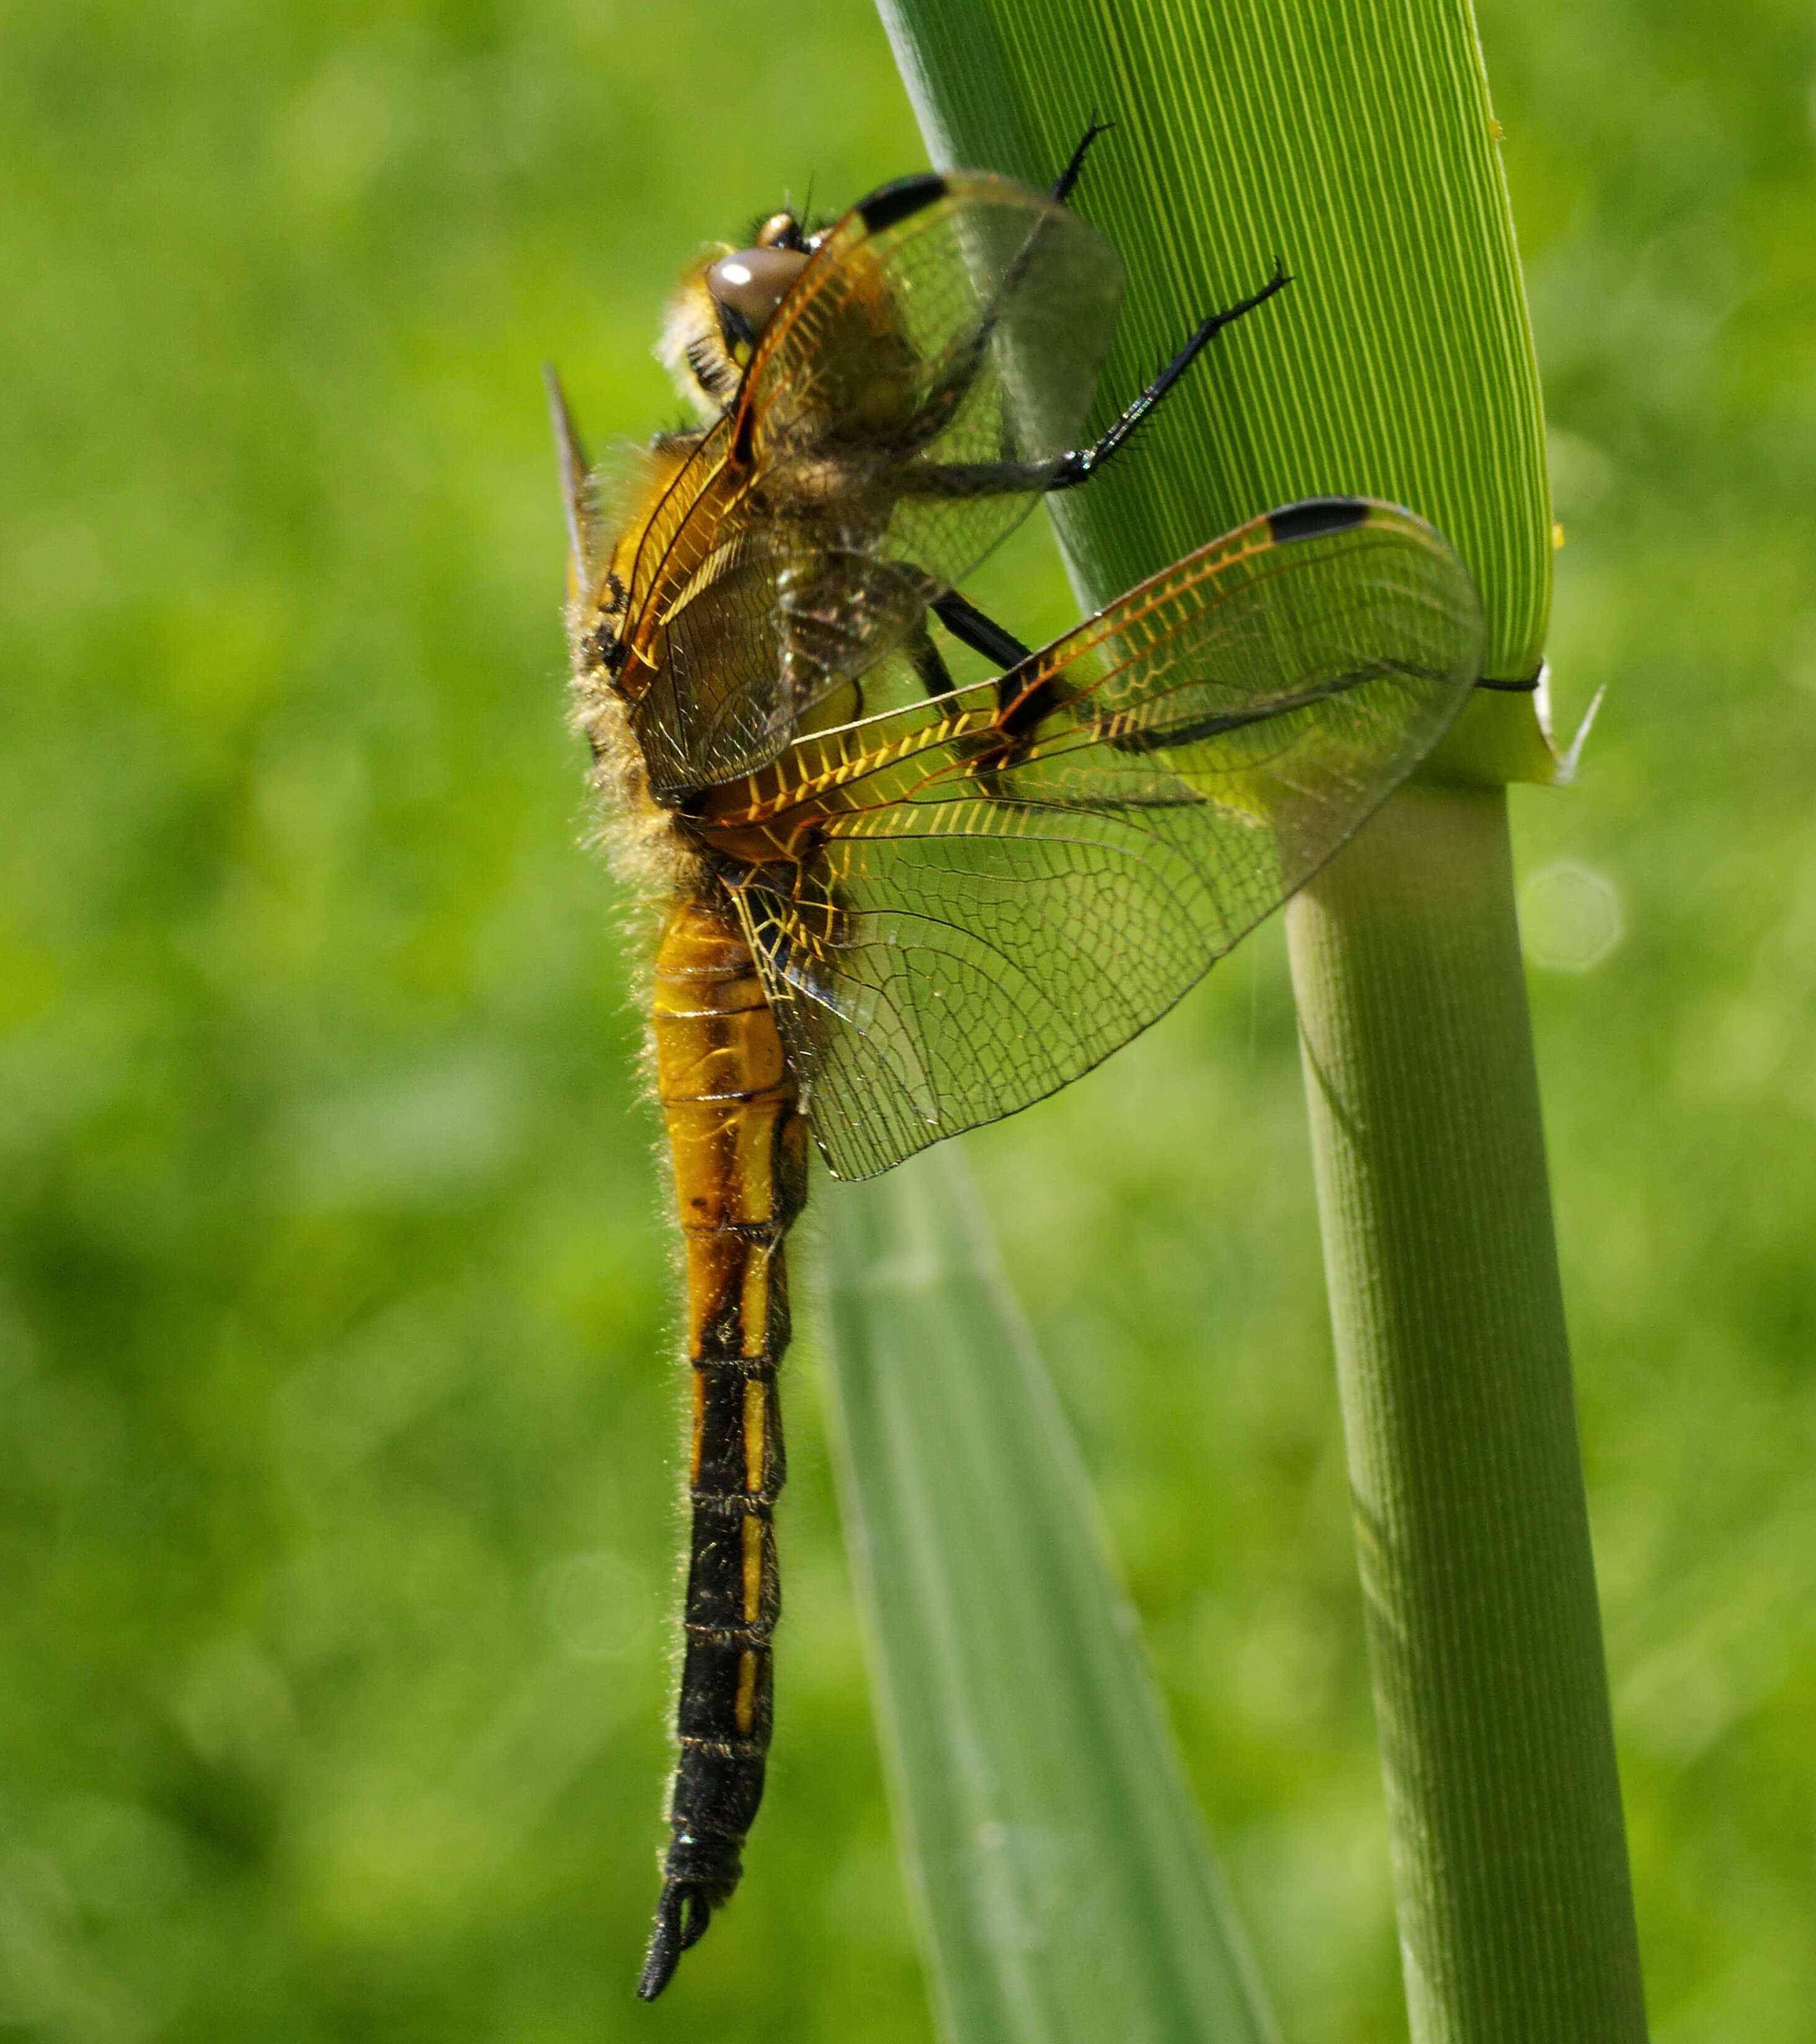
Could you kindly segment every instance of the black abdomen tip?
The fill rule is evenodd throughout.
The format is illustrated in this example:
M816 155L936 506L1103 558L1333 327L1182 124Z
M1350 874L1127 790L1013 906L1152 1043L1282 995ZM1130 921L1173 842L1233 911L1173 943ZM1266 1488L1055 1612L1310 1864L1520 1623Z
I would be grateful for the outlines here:
M644 2001L655 2000L672 1977L682 1955L705 1934L714 1910L730 1900L741 1878L741 1843L760 1800L763 1773L762 1756L726 1754L693 1741L684 1741L674 1790L673 1835L664 1862L663 1885L637 1992ZM689 1819L687 1812L704 1800L718 1822L736 1830L707 1830Z
M1349 529L1367 521L1370 507L1364 499L1334 497L1310 500L1283 508L1268 515L1271 534L1275 543L1285 544Z
M695 1884L670 1879L664 1883L637 1992L640 1999L653 2002L673 1977L682 1954L701 1938L710 1921L711 1907L705 1895Z
M857 209L868 230L875 235L918 212L945 195L947 189L945 179L935 173L921 173L887 183L860 202Z

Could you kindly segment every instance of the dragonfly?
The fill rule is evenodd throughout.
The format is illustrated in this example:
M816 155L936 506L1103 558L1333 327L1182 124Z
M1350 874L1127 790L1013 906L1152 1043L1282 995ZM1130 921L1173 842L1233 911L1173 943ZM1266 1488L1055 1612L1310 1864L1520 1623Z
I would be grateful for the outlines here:
M1068 206L1096 121L1048 193L986 172L921 173L883 186L817 232L787 211L695 265L671 302L660 348L705 421L659 437L613 481L593 474L554 374L548 376L568 523L575 714L621 854L661 913L650 989L656 1091L666 1124L684 1253L686 1349L693 1389L683 1645L663 1883L638 1992L653 2000L738 1885L771 1739L773 1635L781 1604L773 1517L785 1470L776 1376L790 1335L784 1239L806 1198L810 1144L837 1178L859 1179L1052 1093L1141 1032L1327 860L1437 743L1482 671L1483 611L1468 572L1441 534L1409 510L1355 497L1277 508L1192 552L1047 646L1031 650L962 595L959 585L1042 497L1100 473L1218 332L1279 291L1285 274L1202 323L1172 362L1095 440L1082 437L1118 316L1123 271L1111 243ZM957 683L934 628L1000 670Z

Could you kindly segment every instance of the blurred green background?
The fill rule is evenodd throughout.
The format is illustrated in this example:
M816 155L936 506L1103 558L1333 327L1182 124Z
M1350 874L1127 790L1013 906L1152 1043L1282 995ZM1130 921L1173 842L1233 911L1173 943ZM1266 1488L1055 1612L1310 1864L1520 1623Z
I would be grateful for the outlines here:
M537 365L552 357L596 443L641 436L675 415L649 346L662 294L703 237L733 234L810 179L830 207L924 159L883 35L861 1L14 2L0 12L0 2037L93 2044L144 2040L926 2039L929 2033L880 1786L806 1344L793 1374L779 1735L744 1893L652 2010L629 1999L654 1893L680 1432L667 1243L636 1076L625 903L577 848L580 762L564 733L559 517ZM1550 405L1566 533L1552 640L1561 723L1610 695L1579 786L1514 796L1533 986L1647 1969L1658 2038L1806 2039L1816 2000L1816 22L1803 0L1486 0L1482 20ZM1007 1254L1099 1481L1190 1763L1292 2044L1368 2044L1404 2034L1292 1019L1276 928L1137 1046L1062 1098L970 1141ZM1044 536L1022 541L981 586L1035 638L1067 622L1068 599Z

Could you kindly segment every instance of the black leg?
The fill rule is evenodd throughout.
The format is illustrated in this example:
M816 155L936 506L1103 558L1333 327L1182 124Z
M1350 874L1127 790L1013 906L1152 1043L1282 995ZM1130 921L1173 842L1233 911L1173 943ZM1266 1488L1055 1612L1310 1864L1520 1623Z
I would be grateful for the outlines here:
M1292 282L1276 259L1275 274L1268 284L1233 307L1209 316L1174 358L1092 447L1070 451L1061 458L1048 488L1055 490L1072 487L1088 479L1125 444L1141 423L1175 385L1201 352L1221 330L1260 305Z
M1175 356L1094 444L1066 452L1052 463L903 463L891 473L891 485L900 494L958 499L1070 489L1089 479L1125 445L1144 421L1172 390L1201 352L1220 331L1268 301L1293 280L1277 262L1274 275L1266 285L1233 306L1209 316Z
M995 322L994 309L985 314L971 346L961 354L937 389L929 394L922 416L929 416L932 407L937 405L949 409L968 390L983 359ZM1087 154L1096 139L1114 124L1098 121L1094 112L1064 171L1052 188L1050 196L1054 205L1063 205L1079 179ZM1009 267L998 290L998 300L1011 294L1039 241L1042 228L1037 223L1015 262Z
M929 636L922 629L905 649L927 696L936 701L955 693L956 684L945 662Z
M1087 479L1124 445L1145 418L1165 396L1217 332L1265 302L1291 281L1276 258L1274 276L1265 286L1233 308L1210 316L1172 361L1092 448L1074 451L1064 456L1051 489L1070 488ZM1098 121L1094 109L1084 133L1050 194L1054 204L1064 204L1078 182L1087 155L1096 138L1116 124Z
M1054 205L1064 205L1077 182L1087 154L1096 139L1116 124L1098 121L1095 110L1090 117L1085 133L1076 146L1066 167L1052 187L1050 196Z
M934 601L930 609L956 639L1005 670L1014 668L1032 657L1031 650L956 591L950 591Z

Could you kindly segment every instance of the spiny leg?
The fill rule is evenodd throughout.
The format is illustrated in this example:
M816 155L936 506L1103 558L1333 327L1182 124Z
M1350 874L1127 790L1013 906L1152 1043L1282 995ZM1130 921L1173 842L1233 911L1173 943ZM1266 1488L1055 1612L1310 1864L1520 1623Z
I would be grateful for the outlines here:
M945 660L924 628L908 643L905 651L927 697L936 701L955 693L956 685Z
M1075 148L1067 166L1052 187L1049 196L1054 204L1064 205L1078 182L1087 155L1096 139L1114 126L1114 121L1099 121L1094 110L1088 119L1086 130Z
M1277 261L1269 283L1234 306L1207 317L1183 348L1098 440L1087 448L1069 451L1045 471L1023 464L948 466L924 473L919 487L934 494L946 487L953 496L981 495L1029 486L1052 492L1075 486L1093 476L1129 442L1136 430L1177 383L1198 355L1221 329L1253 310L1293 281ZM1032 650L954 590L936 599L929 607L953 636L1004 670L1004 680L1033 656ZM1094 118L1054 193L1058 198L1071 189L1091 143L1110 124L1097 124ZM937 686L917 655L916 666L929 697L951 692L950 678Z
M1018 666L1032 657L1032 650L975 606L955 590L937 599L929 607L949 632L962 644L1006 670Z
M1186 344L1102 436L1089 448L1069 451L1061 457L1047 489L1056 491L1077 486L1098 471L1129 440L1136 430L1174 387L1210 341L1222 330L1262 305L1293 281L1277 259L1271 281L1235 305L1207 316Z
M1100 438L1087 448L1068 451L1052 461L948 463L903 461L887 473L891 486L900 495L960 500L1028 491L1049 493L1074 487L1093 477L1122 448L1219 332L1264 303L1294 280L1277 262L1269 282L1232 307L1210 314L1182 348Z
M1274 275L1268 284L1232 308L1209 315L1179 351L1100 439L1089 448L1072 451L1063 456L1048 490L1073 487L1091 475L1126 444L1137 427L1164 398L1217 332L1260 305L1291 281L1276 257ZM1050 194L1054 204L1064 204L1079 181L1088 153L1097 138L1116 125L1112 121L1099 121L1094 109L1083 133ZM976 644L949 620L943 620L968 644ZM998 657L987 647L979 647L989 657Z
M938 387L929 392L923 410L923 417L933 420L950 410L968 390L983 359L996 319L993 307L985 312L971 347L957 356ZM1049 194L1052 204L1064 205L1077 183L1091 145L1114 124L1098 121L1094 111L1079 140ZM997 294L998 299L1012 291L1041 241L1042 227L1037 222L1014 262L1009 266Z

